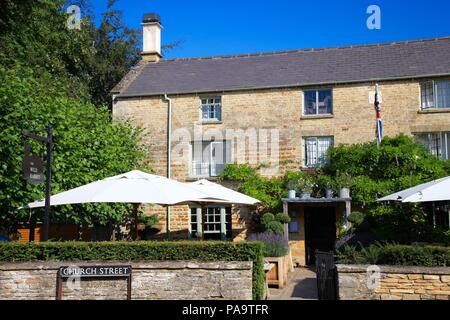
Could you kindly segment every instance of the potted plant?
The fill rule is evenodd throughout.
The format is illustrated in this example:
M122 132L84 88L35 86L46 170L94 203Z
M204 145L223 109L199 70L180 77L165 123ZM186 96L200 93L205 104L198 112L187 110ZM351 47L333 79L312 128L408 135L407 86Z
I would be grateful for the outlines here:
M292 180L290 180L287 184L288 194L288 198L291 199L295 199L296 197L296 193L297 185L296 181Z
M311 197L311 194L313 191L314 184L309 177L305 176L304 176L297 181L297 187L300 194L300 198L302 199L306 199Z
M336 183L339 188L339 197L342 198L349 198L350 196L350 188L352 185L353 181L352 177L348 173L344 173L338 172L336 176Z

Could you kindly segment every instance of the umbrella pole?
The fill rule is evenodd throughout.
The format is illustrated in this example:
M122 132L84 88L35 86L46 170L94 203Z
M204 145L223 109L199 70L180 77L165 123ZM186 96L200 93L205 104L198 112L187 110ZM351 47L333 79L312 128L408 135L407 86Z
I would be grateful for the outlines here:
M134 240L138 240L138 213L140 204L138 203L133 203L133 211L134 229Z
M207 209L204 203L203 205L202 203L201 208L201 213L202 222L201 224L202 228L201 237L201 241L203 241L205 240L204 235L205 231L205 227L206 211Z

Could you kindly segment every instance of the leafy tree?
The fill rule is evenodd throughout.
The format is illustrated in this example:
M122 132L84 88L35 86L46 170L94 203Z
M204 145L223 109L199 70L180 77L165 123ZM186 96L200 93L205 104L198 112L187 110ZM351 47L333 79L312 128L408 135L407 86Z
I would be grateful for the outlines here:
M50 122L54 127L52 193L60 192L100 179L127 171L138 166L140 161L145 155L144 146L140 144L142 130L134 127L126 122L111 122L109 112L106 107L97 108L89 102L74 98L68 94L73 88L61 79L45 73L38 77L28 68L18 68L8 69L0 66L0 225L13 228L16 223L28 221L29 212L17 208L27 203L44 197L45 185L32 185L27 183L22 174L21 164L25 139L20 133L24 130L30 130L42 135L46 135L45 128ZM126 206L101 204L97 205L87 205L52 207L52 220L79 223L105 223L111 220L120 221L130 212ZM29 140L32 146L33 153L40 155L44 153L45 145ZM42 211L36 210L37 215L41 215Z

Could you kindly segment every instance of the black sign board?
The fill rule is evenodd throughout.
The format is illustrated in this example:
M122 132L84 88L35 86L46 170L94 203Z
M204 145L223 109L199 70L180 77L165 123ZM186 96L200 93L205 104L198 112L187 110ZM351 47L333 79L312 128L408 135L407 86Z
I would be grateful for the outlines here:
M44 175L43 174L43 162L41 158L39 156L30 154L26 154L24 157L22 165L23 169L24 176L27 180L30 183L35 184L39 184L43 182Z
M63 278L74 277L81 277L79 278L88 277L128 277L131 273L131 265L123 266L114 265L110 266L73 266L65 267L67 266L60 267L59 272L59 276Z
M131 291L132 271L132 267L129 265L108 265L104 266L63 266L59 268L57 276L57 300L61 300L62 296L62 285L63 279L75 278L79 278L80 280L84 278L127 278L127 300L131 300Z

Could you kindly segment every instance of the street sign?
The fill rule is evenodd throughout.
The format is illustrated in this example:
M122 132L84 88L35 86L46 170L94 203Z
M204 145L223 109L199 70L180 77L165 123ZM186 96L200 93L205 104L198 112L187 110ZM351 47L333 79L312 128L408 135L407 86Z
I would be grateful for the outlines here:
M41 158L39 156L30 154L25 154L22 165L23 169L23 173L28 182L32 184L38 184L42 183L44 179L43 170L43 162Z

